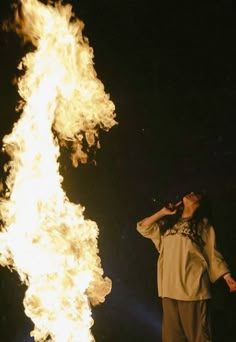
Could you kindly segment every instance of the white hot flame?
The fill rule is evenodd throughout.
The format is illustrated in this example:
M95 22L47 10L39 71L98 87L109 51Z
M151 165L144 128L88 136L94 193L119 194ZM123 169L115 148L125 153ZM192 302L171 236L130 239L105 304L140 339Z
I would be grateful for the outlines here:
M19 80L18 87L22 102L20 106L21 114L11 133L3 138L3 147L10 157L10 162L5 166L7 190L3 193L0 203L1 218L3 225L0 235L0 264L16 270L27 288L24 300L25 311L35 325L32 335L36 341L77 342L86 342L95 340L90 330L93 322L90 304L95 305L104 301L111 288L110 278L104 277L97 245L98 228L95 222L84 219L82 206L71 203L62 188L62 178L59 172L58 158L60 154L60 144L70 143L73 147L72 159L75 165L79 162L86 162L87 156L83 149L84 140L89 147L98 143L98 128L109 130L115 123L114 105L104 90L103 84L97 79L93 64L93 52L86 38L82 36L83 23L74 17L70 5L63 6L60 2L53 5L46 5L36 0L21 0L21 13L16 12L17 28L18 32L33 43L35 49L24 57L19 67L26 72Z

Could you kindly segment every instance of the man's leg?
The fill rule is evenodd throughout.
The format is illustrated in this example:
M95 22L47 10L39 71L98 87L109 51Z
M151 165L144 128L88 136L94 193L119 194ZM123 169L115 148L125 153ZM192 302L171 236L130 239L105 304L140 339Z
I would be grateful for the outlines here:
M184 334L184 333L178 310L178 301L171 299L167 298L163 298L162 301L163 312L162 327L162 342L187 342L187 340Z
M187 338L188 342L208 342L212 341L211 335L210 312L209 304L209 300L202 300L200 301L178 301L178 305L180 317L185 335Z

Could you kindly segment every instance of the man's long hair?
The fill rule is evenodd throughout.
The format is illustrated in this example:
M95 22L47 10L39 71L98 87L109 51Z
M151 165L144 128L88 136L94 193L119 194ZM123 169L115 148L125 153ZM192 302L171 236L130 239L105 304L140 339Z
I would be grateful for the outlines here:
M201 248L204 246L204 242L202 238L202 234L203 230L208 228L209 226L213 224L212 212L209 200L206 194L200 193L195 193L200 196L199 204L200 204L198 208L194 211L193 215L188 221L189 227L192 233L189 238ZM167 230L172 228L180 219L183 211L183 207L181 207L175 215L169 215L164 218L159 220L160 231L163 236Z

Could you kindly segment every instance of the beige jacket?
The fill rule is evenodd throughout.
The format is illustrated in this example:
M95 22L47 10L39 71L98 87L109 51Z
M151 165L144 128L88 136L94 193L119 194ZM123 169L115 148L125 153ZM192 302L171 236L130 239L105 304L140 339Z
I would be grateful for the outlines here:
M213 282L230 271L220 252L216 249L215 232L212 226L203 229L202 238L205 243L202 251L189 237L191 233L187 219L182 219L170 229L166 231L164 235L160 234L159 225L155 223L149 226L142 226L138 222L137 229L143 236L152 240L156 247L159 253L157 278L158 282L158 293L160 297L166 297L186 301L207 299L211 297L210 288L210 283Z

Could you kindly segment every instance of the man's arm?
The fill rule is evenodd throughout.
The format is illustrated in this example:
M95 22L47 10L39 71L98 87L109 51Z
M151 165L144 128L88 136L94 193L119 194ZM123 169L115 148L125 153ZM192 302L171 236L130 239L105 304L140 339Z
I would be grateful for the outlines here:
M227 286L228 285L230 292L235 292L236 290L236 282L232 277L230 273L228 273L223 276L223 277L226 282Z
M150 216L145 218L141 221L139 223L140 226L149 226L156 222L163 217L169 215L173 215L176 213L178 206L183 202L181 201L177 203L174 208L177 208L173 210L172 210L166 207L164 207Z

